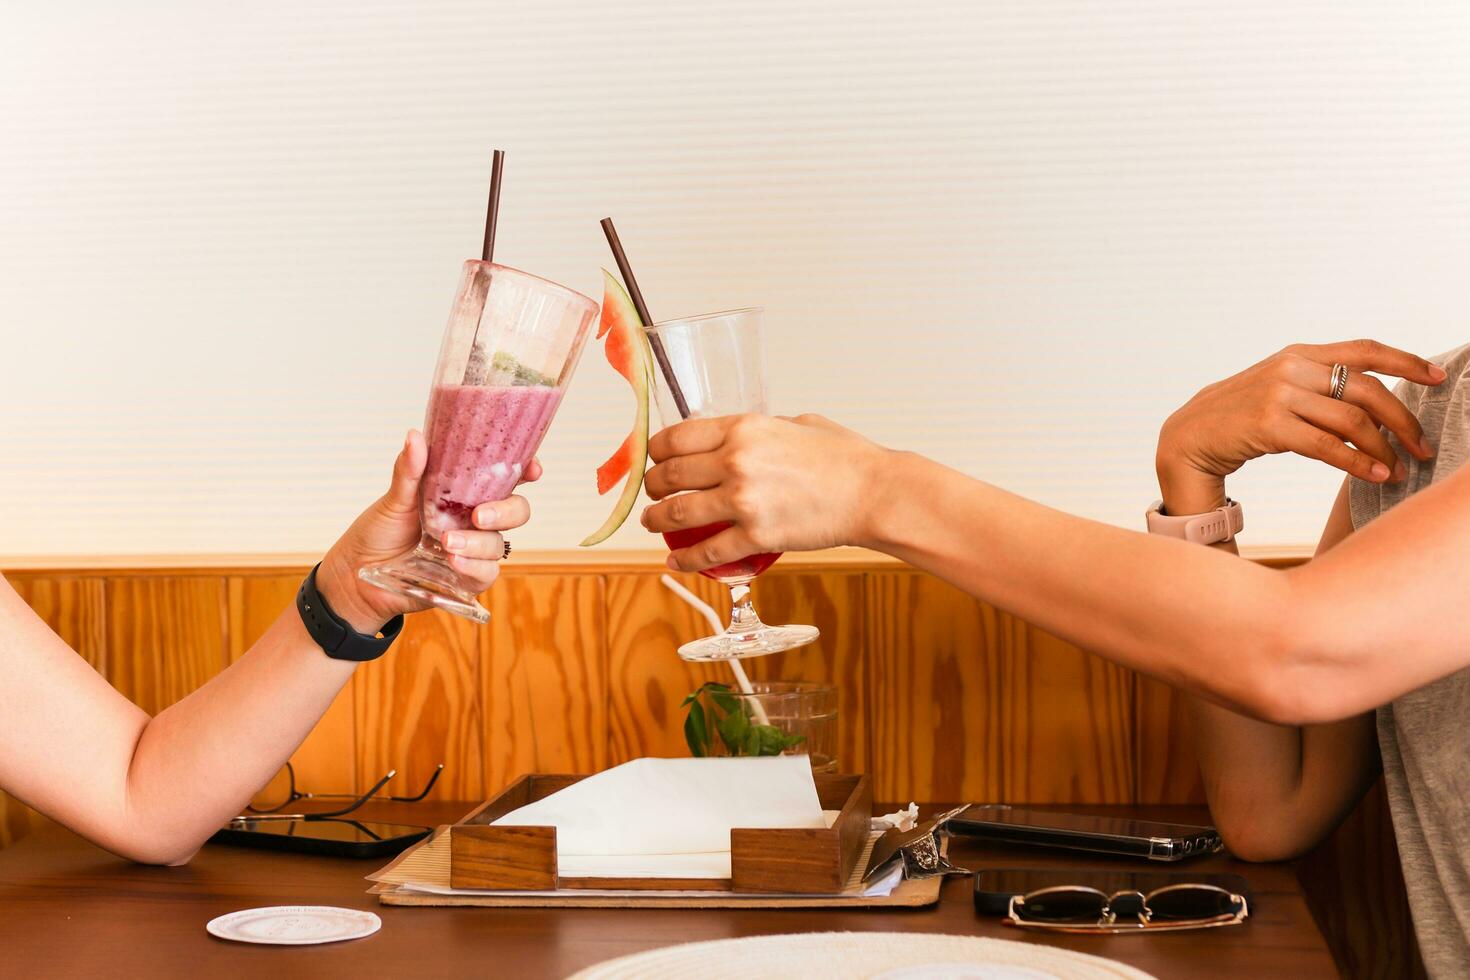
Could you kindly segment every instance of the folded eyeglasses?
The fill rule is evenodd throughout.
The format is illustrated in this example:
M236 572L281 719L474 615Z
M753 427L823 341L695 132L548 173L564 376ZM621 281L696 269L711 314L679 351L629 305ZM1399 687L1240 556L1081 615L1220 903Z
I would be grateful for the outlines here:
M1145 893L1135 890L1120 891L1110 894L1087 886L1055 886L1012 897L1004 923L1018 927L1078 933L1113 934L1146 931L1176 931L1235 925L1243 922L1249 913L1246 898L1213 885L1181 883L1170 885Z

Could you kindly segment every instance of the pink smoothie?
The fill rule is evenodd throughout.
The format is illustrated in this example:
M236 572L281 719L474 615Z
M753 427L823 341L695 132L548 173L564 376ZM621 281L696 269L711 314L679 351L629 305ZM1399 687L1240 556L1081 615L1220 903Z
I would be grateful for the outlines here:
M471 528L471 510L480 504L507 498L512 492L547 431L562 396L561 389L542 386L493 387L447 384L434 387L426 423L429 456L422 486L422 523L425 532L437 538L447 530Z

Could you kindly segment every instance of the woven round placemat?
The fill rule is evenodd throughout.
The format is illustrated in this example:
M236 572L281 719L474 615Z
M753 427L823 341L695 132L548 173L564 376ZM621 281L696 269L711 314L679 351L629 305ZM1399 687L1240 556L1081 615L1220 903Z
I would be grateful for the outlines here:
M922 933L821 932L728 939L666 947L607 961L574 974L573 980L671 980L693 976L705 980L781 980L801 976L878 980L886 974L893 980L1154 980L1150 975L1115 961L1038 944L986 938Z

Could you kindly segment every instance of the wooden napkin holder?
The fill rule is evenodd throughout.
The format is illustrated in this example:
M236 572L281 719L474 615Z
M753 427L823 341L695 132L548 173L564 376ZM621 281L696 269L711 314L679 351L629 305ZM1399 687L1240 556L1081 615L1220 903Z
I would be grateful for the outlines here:
M526 775L450 827L451 859L450 885L456 889L510 890L603 889L721 891L835 895L846 887L869 834L872 805L871 781L867 775L814 775L822 808L841 811L830 829L731 829L731 878L724 879L558 877L556 828L491 826L493 820L586 778L574 775Z

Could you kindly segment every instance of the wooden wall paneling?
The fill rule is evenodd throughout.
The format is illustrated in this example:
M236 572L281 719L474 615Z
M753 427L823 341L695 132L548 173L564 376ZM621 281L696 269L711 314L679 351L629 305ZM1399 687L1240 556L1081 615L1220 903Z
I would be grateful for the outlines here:
M19 595L46 624L94 667L104 673L106 649L105 588L101 580L81 577L39 575L17 575L8 579ZM0 850L43 825L47 819L7 794L0 792Z
M446 767L433 791L433 798L452 800L485 800L479 666L483 627L439 610L410 615L398 641L388 655L359 667L352 683L357 753L357 783L365 790L390 770L397 770L398 776L383 792L417 794L440 762Z
M338 695L305 741L292 757L298 787L301 791L324 793L351 793L357 791L357 755L354 708L354 686L349 682ZM295 597L305 570L276 575L231 576L228 580L229 657L231 663L239 659L286 610L295 615Z
M494 795L523 773L594 773L606 767L608 755L604 585L601 575L519 573L509 567L485 599L492 617L488 628L481 629L480 699L483 727L485 794Z
M107 579L106 677L120 692L153 715L191 692L224 668L227 662L227 601L225 579L217 575L194 576L114 577Z
M816 644L745 662L752 679L821 682L835 685L838 697L837 759L840 772L864 773L869 771L867 666L865 652L864 575L859 571L807 572L782 572L778 568L758 578L754 591L757 609L765 622L772 624L795 623L817 625L822 635ZM715 606L723 613L727 604Z
M1001 661L1003 733L1002 744L1005 801L1025 803L1130 803L1134 797L1134 687L1131 673L1008 614L1000 614L1001 629L996 632L1004 644Z
M1414 932L1397 847L1381 778L1343 823L1327 840L1298 863L1298 874L1309 905L1343 976L1357 978L1424 978L1426 974Z
M659 573L609 575L607 595L610 763L646 756L684 756L689 753L683 735L683 697L707 680L735 684L729 668L722 664L691 664L678 659L677 646L711 632L708 622L662 584ZM744 662L752 679L823 681L837 686L839 718L838 762L843 771L866 771L869 761L862 572L854 571L772 571L755 581L755 602L763 618L770 623L796 622L817 625L823 635L817 643L796 650ZM728 588L701 576L689 575L680 580L714 608L723 621L729 610Z
M706 681L715 680L734 684L728 666L716 663L691 664L677 657L678 645L711 632L708 623L700 615L661 584L658 572L609 575L606 579L608 718L608 765L614 765L643 756L682 757L690 754L683 736L684 711L678 706L686 695ZM695 575L682 575L679 580L723 615L728 611L728 590L717 582Z
M930 576L910 571L877 571L868 575L868 638L873 765L877 795L886 799L1099 803L1128 802L1133 795L1132 682L1126 672L999 611Z
M907 571L881 571L868 574L866 588L871 754L875 799L970 802L1001 800L1004 786L1003 764L1000 614L932 577Z
M1140 675L1135 675L1135 711L1134 734L1137 785L1136 800L1148 804L1202 804L1206 802L1202 778L1195 754L1186 697L1170 686Z
M105 584L99 579L73 576L19 575L7 578L10 584L44 622L97 670L105 674L106 641Z

